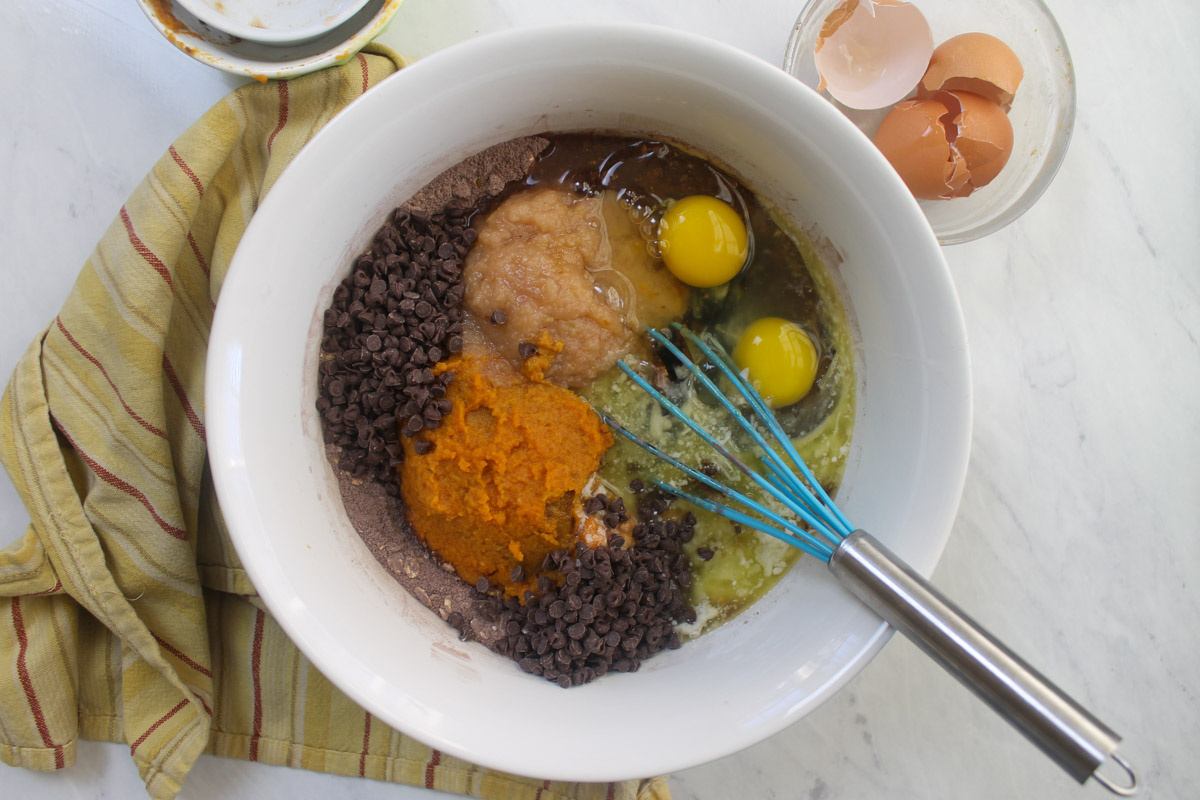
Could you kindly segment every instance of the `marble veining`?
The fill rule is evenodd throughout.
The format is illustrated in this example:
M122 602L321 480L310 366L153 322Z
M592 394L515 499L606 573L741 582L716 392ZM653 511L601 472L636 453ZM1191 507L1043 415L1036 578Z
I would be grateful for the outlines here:
M1200 432L1200 173L1194 160L1200 120L1200 60L1193 42L1200 29L1200 6L1181 0L1050 0L1073 55L1079 94L1074 140L1057 179L1036 206L1011 226L980 241L946 249L969 331L975 398L973 450L957 524L934 576L935 584L1127 739L1121 749L1141 770L1148 798L1194 797L1195 742L1200 740L1200 599L1200 500L1197 449ZM184 56L155 33L132 0L14 0L0 5L0 237L4 245L0 371L7 376L30 342L53 318L83 261L135 185L175 137L238 82ZM1081 788L899 636L845 689L795 726L744 752L671 776L678 800L917 798L1066 798L1107 796L1097 785ZM541 0L407 0L383 39L414 57L491 30L568 19L646 21L713 36L777 64L802 0L693 0L562 2ZM182 798L434 798L425 790L203 757L186 783ZM0 767L0 796L95 799L144 796L126 747L83 742L75 768L53 775ZM20 536L29 520L10 485L0 481L0 544Z

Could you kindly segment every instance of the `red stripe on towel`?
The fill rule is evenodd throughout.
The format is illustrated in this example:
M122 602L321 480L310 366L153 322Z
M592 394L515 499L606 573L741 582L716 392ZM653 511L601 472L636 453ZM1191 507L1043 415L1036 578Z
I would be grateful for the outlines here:
M11 614L18 643L17 670L19 680L24 690L32 712L37 729L45 746L55 748L55 769L61 769L66 765L62 745L57 745L52 741L42 708L33 686L26 662L28 639L21 610L20 597L13 597L11 603Z
M168 712L147 729L131 746L131 755L135 752L138 747L163 724L167 721L187 705L188 701L185 699L179 702L172 710Z
M139 415L127 404L118 388L101 362L83 347L66 328L60 318L56 318L57 327L78 352L99 369L115 393L119 401L127 412L138 424L151 433L164 439L168 438L165 432L145 420Z
M360 64L362 76L362 93L366 92L369 86L369 79L368 64L361 52L356 55Z
M173 292L173 279L168 268L160 258L139 238L134 229L132 221L126 209L123 205L120 210L120 216L126 229L130 243L138 253L166 282Z
M188 534L186 530L173 525L162 518L154 508L146 496L139 490L124 480L118 477L102 466L80 448L55 417L51 415L52 423L67 440L76 452L94 473L106 483L138 500L150 513L161 529L180 540L188 540Z
M165 373L184 409L187 417L196 434L202 441L206 441L206 429L192 405L182 384L165 352L162 359L162 365Z
M169 152L175 162L191 181L197 190L201 199L206 191L203 184L195 173L188 165L177 151L173 144L169 148Z
M261 688L261 669L262 647L265 619L264 611L257 609L252 649L252 681L254 698L253 717L253 725L248 756L251 761L258 761L258 746L261 735L263 712L263 706Z
M187 235L187 239L192 250L200 266L206 277L211 277L210 272L210 268L207 261L201 252L195 239L191 231Z
M157 642L166 650L175 656L196 671L206 676L212 678L212 671L189 657L184 653L156 634L152 634Z
M279 105L278 122L276 127L269 137L267 142L268 154L272 149L273 143L277 135L282 131L288 120L289 91L287 81L283 80L277 81L279 97Z
M440 764L441 758L441 753L436 749L432 749L431 759L427 765L425 773L425 787L429 789L434 789L435 768Z
M365 712L363 743L362 751L360 756L359 771L360 776L365 777L365 772L366 758L369 750L371 729L371 716L369 712Z

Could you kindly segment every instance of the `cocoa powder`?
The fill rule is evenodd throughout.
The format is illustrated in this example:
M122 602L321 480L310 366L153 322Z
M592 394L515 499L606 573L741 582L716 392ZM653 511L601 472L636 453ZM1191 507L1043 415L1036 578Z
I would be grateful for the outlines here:
M452 206L462 208L476 208L501 193L509 182L523 179L536 158L549 144L547 138L528 136L500 143L469 157L442 173L408 200L402 207L428 214L438 213Z
M353 526L379 564L420 602L456 628L465 639L478 641L490 647L500 636L499 628L481 619L480 604L485 598L458 578L450 565L443 562L418 539L406 521L402 501L388 493L382 484L370 477L356 479L344 470L337 470L337 480L344 507ZM332 466L337 463L338 454L336 447L328 445L326 452Z
M458 630L463 637L490 646L499 638L500 632L495 624L482 619L482 603L486 598L461 581L451 567L431 552L415 535L406 520L402 501L390 493L374 474L354 476L338 466L343 463L342 449L333 443L326 446L326 455L337 476L342 502L352 524L377 561L413 596ZM427 214L441 213L449 207L464 209L477 208L502 192L510 182L523 179L535 159L549 144L543 137L523 137L496 145L468 158L442 173L402 205L401 209Z

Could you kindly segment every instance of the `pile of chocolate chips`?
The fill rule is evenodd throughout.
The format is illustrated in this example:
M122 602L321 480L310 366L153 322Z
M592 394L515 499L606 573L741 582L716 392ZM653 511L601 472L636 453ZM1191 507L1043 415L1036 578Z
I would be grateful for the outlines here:
M556 550L547 557L536 593L527 591L523 602L490 594L483 600L483 617L495 623L504 634L491 645L493 651L514 659L523 671L546 678L564 688L589 682L609 671L635 672L643 660L665 649L677 649L681 643L674 624L695 622L697 616L686 600L684 591L691 581L688 559L680 547L693 537L696 517L689 512L678 520L661 517L670 504L664 497L652 497L638 505L639 522L632 528L633 546L626 549L624 537L613 532L607 545L591 549L583 542L577 543L573 551ZM600 515L611 529L628 519L623 501L596 494L585 503L585 510ZM548 575L556 573L562 577L558 588ZM487 592L486 584L476 588Z
M424 429L435 430L451 407L445 391L453 376L449 371L435 376L432 367L462 349L463 294L462 262L477 233L468 226L469 211L452 208L438 214L429 214L398 208L377 233L367 251L357 258L350 274L335 290L330 308L325 311L317 406L322 418L325 442L341 446L340 467L359 479L370 474L379 479L391 495L398 492L396 467L404 457L398 435L412 437ZM414 445L416 452L428 452L433 444L423 440Z

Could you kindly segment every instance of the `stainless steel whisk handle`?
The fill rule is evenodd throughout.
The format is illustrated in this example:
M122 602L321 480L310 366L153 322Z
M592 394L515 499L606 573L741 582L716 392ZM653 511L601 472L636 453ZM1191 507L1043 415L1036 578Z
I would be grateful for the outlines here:
M1121 738L971 619L926 580L864 530L857 530L843 540L828 564L835 577L855 595L979 696L1081 784L1091 777L1115 794L1131 797L1138 789L1136 772L1115 750ZM1111 757L1128 774L1129 786L1120 786L1096 771Z

